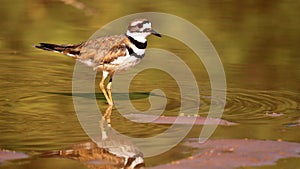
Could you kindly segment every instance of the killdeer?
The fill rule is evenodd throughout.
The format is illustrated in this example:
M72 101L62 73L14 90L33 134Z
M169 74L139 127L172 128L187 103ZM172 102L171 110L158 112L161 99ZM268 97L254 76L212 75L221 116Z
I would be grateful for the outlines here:
M115 73L127 70L138 64L141 61L145 54L145 49L147 45L147 37L152 34L161 37L161 35L152 29L150 20L145 19L136 19L131 21L125 34L108 36L91 39L84 42L77 44L68 45L62 44L40 43L34 47L50 51L58 52L71 57L97 70L102 73L102 78L100 82L99 86L105 97L109 105L113 105L113 101L111 92L112 86L112 78ZM106 78L110 78L105 90L104 82Z

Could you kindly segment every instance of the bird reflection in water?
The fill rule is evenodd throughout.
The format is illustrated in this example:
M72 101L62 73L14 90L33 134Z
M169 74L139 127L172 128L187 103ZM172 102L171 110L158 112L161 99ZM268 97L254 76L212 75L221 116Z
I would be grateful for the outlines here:
M58 157L67 158L79 161L85 165L89 168L94 169L111 169L116 168L131 169L145 167L144 162L143 155L137 147L131 142L119 134L116 133L110 126L110 115L112 110L112 106L108 106L104 115L100 123L101 135L96 140L72 145L71 147L67 149L50 152L44 153L41 157Z
M104 122L107 122L109 128L110 126L111 128L111 117L110 119L111 115L113 106L111 105L109 105L106 110L105 113L102 118L102 121L100 121L100 127L102 131L104 131L103 127L105 126L103 126Z

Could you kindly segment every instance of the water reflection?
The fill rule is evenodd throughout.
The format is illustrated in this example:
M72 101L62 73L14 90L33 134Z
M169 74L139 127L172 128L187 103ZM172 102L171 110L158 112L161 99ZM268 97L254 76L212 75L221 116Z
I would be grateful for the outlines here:
M95 142L91 141L86 142L72 145L71 148L50 152L44 153L41 157L58 157L67 158L79 161L85 165L89 168L95 169L106 168L121 168L128 169L139 168L144 166L144 162L143 155L137 147L127 139L116 133L112 130L110 122L110 117L112 110L113 106L108 106L103 117L99 123L101 131L101 135L97 138L96 138Z
M103 132L104 130L104 121L106 121L108 125L108 127L111 127L111 115L113 106L111 105L109 105L106 110L105 113L102 118L102 121L100 121L100 127L102 130Z

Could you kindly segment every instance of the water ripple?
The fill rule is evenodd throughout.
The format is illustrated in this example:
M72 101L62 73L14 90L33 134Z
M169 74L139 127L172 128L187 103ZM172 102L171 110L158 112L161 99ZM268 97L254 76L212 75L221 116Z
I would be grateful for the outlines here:
M266 124L274 121L275 120L279 120L278 123L286 123L291 121L298 117L300 112L299 103L300 98L297 93L289 91L269 91L257 90L235 89L229 89L227 95L227 100L224 115L227 118L238 120L238 122L255 123ZM280 116L270 116L270 114L280 114Z

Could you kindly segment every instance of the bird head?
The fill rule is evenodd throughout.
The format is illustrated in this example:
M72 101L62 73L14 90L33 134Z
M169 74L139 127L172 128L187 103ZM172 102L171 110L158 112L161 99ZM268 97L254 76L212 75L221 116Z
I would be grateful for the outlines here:
M156 36L161 37L161 34L160 34L153 29L152 29L150 21L146 19L135 19L131 21L128 27L128 29L126 33L127 36L130 36L136 39L137 38L144 38L144 39L148 36L152 34Z

